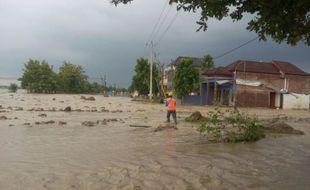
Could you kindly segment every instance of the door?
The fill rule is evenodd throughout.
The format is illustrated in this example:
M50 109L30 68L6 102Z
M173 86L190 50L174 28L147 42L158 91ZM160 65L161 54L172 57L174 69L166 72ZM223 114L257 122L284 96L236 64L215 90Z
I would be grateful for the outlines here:
M271 92L270 95L270 105L269 103L270 107L271 108L275 108L276 92L275 94L275 92Z

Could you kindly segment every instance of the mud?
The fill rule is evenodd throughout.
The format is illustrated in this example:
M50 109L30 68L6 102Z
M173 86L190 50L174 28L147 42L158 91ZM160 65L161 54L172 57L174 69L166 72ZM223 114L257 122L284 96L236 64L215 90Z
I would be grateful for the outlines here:
M304 131L306 135L285 135L278 138L268 136L264 139L254 143L246 143L230 144L224 143L212 144L196 130L195 125L185 122L185 118L196 110L200 110L203 116L214 107L177 106L177 113L180 119L176 129L167 126L164 122L166 118L165 107L159 104L150 104L143 102L134 102L129 98L119 98L95 96L96 101L83 101L80 95L49 95L17 94L1 93L0 98L3 112L0 116L19 119L0 120L0 189L16 190L49 189L56 190L79 189L179 189L223 189L284 190L295 189L304 190L309 189L310 157L310 129L308 123L304 121L309 115L309 111L291 111L259 109L246 109L240 110L249 114L256 114L261 120L271 120L279 115L289 118L285 121L295 129ZM36 110L56 110L48 112L47 117L40 117ZM94 122L95 127L85 127L80 124L85 121ZM81 110L68 112L59 111L66 106L70 106L74 110ZM152 126L148 128L130 127L130 125L139 125ZM154 132L158 126L162 126L162 130ZM16 106L24 109L19 111L14 110ZM122 112L111 113L115 110L122 110ZM102 108L110 112L101 112ZM100 111L91 112L95 108ZM60 122L66 123L60 127ZM50 121L55 123L44 124ZM34 124L39 121L39 125Z
M196 111L189 116L184 119L188 122L196 122L200 121L204 118L200 112L198 111Z
M265 131L272 133L287 134L304 135L305 133L303 131L294 129L293 127L286 123L282 121L283 122L278 122L272 123L268 125L267 124L264 128Z

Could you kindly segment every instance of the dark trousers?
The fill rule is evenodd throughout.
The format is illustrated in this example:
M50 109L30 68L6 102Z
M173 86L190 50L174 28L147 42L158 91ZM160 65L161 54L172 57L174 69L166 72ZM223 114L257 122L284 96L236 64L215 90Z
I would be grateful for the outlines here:
M176 112L174 109L173 111L169 110L167 112L167 122L170 122L170 115L172 115L174 121L176 122Z

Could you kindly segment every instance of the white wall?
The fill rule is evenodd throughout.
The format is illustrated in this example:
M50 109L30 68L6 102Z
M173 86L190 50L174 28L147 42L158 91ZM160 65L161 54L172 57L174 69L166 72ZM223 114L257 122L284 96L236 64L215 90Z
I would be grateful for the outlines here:
M294 94L283 94L283 109L309 109L310 101L310 95L298 94L292 93Z

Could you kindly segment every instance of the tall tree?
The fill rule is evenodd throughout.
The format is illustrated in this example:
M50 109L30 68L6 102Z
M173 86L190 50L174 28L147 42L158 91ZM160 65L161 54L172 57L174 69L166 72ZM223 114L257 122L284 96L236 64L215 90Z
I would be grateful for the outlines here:
M88 84L87 77L85 74L85 72L81 66L72 64L73 63L68 62L64 62L64 64L60 67L58 77L59 90L62 92L69 93L80 93L85 92Z
M246 15L250 14L252 17L248 23L247 30L256 32L261 40L265 40L269 36L277 42L280 43L284 41L288 44L295 45L299 42L303 42L305 44L310 45L310 1L308 0L169 0L169 4L178 3L177 9L192 12L201 11L201 19L196 23L200 26L197 30L207 30L207 22L209 18L215 18L219 20L223 19L225 17L230 17L235 21L241 20ZM110 1L116 5L120 3L127 3L134 0L112 0Z
M48 93L55 92L56 90L56 75L46 61L41 62L37 60L33 60L31 59L25 64L25 68L23 70L23 74L21 78L19 79L21 82L21 87L31 92L38 93Z
M210 70L214 68L215 67L214 62L212 56L208 54L209 55L205 55L202 59L201 58L203 65L202 64L203 70Z
M178 98L182 98L183 97L194 90L195 85L199 82L199 74L198 70L193 67L192 64L193 63L192 60L187 59L183 59L176 67L176 69L174 79L174 88L176 92Z
M138 59L136 64L135 67L135 74L133 77L132 82L129 88L130 88L131 91L137 90L140 95L147 95L149 94L150 72L150 65L146 59L142 58L141 58L139 59ZM153 81L152 79L153 85L152 90L154 94L157 94L158 92L158 88L156 84L156 82L160 80L159 72L158 68L154 65L153 66L153 73L152 71L153 77Z

